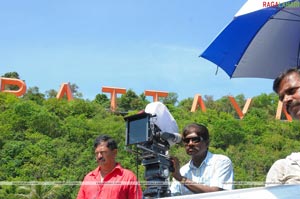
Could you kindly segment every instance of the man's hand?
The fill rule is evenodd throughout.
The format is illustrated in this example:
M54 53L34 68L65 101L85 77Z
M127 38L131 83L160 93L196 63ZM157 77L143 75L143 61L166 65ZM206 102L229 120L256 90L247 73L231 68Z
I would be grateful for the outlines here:
M173 164L174 172L173 170L172 175L177 181L181 181L182 179L182 177L180 173L180 166L178 158L174 157L171 157L171 160Z

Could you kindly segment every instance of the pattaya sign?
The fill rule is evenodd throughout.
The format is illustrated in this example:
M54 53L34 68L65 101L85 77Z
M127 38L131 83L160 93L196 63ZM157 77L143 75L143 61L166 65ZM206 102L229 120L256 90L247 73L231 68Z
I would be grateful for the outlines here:
M0 87L1 88L0 92L4 92L13 94L19 97L25 94L27 88L25 82L19 79L9 78L2 78L1 76ZM111 87L103 86L101 91L105 93L110 93L110 103L111 101L110 107L112 111L115 111L117 107L116 103L118 94L126 94L126 88ZM252 98L248 98L242 110L240 108L233 96L229 96L227 97L241 120L247 112L250 106ZM60 99L66 95L68 101L73 100L73 96L70 85L69 83L62 83L56 97L58 99ZM197 94L194 97L193 103L191 108L191 112L195 112L198 107L204 112L206 111L206 107L201 95ZM165 91L147 90L144 91L145 96L152 96L154 101L158 101L160 98L168 96L168 92ZM280 120L282 112L284 113L288 121L292 121L292 118L287 112L281 101L279 101L278 104L275 118ZM6 89L8 85L16 86L20 89L16 90L8 90Z

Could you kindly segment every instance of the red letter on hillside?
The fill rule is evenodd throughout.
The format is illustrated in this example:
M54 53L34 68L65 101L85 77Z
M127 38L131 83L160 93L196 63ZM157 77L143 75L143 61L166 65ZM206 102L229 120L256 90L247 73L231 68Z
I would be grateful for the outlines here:
M117 94L124 94L126 93L126 89L124 88L108 87L102 87L102 92L106 92L111 94L111 111L115 112L113 111L115 111L117 106L116 104Z
M283 104L279 99L276 113L275 119L279 120L281 119L281 115L282 111L283 111L288 121L292 121L292 119L291 115L288 114L285 107L283 107Z
M58 92L56 97L57 99L61 99L64 95L65 93L67 97L67 99L68 101L73 100L73 95L71 90L70 85L69 83L63 83L60 88L59 92Z
M153 96L153 100L154 102L159 101L159 97L166 97L168 96L168 92L159 91L147 90L143 93L147 96Z
M195 112L198 106L199 105L202 111L205 112L206 112L206 108L203 100L202 99L201 95L197 94L194 96L193 104L192 105L191 112Z
M20 96L21 96L26 93L26 86L25 82L22 81L22 80L14 78L5 78L1 77L0 80L1 80L0 82L1 92L4 92L13 94L19 97ZM8 85L14 85L18 87L20 89L16 90L5 90L5 86Z
M229 96L228 97L230 101L237 113L240 119L242 119L246 113L249 107L252 100L252 98L248 98L244 106L243 111L241 111L241 110L234 98L235 97Z

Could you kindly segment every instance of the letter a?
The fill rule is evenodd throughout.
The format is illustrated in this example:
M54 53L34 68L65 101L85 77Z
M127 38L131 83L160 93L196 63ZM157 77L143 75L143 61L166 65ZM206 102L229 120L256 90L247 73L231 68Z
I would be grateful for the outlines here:
M197 94L194 96L193 104L192 105L191 112L195 112L198 106L199 105L202 111L205 112L206 112L206 108L203 100L202 99L201 95Z
M68 101L73 100L73 96L70 85L69 83L63 83L60 88L59 92L57 94L56 98L59 99L63 98L64 94L66 94Z

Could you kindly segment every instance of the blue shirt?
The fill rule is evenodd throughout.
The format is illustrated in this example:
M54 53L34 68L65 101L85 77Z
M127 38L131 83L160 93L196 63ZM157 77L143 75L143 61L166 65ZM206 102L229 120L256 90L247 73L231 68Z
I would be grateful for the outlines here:
M218 154L214 154L208 151L206 157L199 167L195 167L191 160L180 169L181 175L194 182L202 184L213 187L218 187L227 190L233 189L233 180L234 176L232 163L230 159L226 156ZM170 189L173 195L181 195L194 194L189 189L173 178Z

